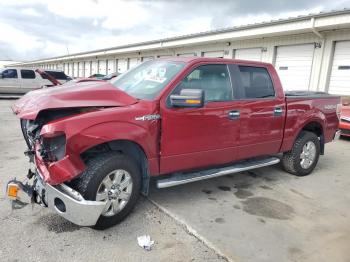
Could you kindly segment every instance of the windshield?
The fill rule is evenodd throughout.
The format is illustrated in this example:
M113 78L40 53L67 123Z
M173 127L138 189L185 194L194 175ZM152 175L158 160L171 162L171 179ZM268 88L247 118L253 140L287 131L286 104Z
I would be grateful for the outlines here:
M165 87L177 73L181 71L185 64L181 62L163 61L160 60L156 61L150 61L143 63L127 72L119 76L115 79L111 81L114 86L122 90L128 94L139 99L154 99Z

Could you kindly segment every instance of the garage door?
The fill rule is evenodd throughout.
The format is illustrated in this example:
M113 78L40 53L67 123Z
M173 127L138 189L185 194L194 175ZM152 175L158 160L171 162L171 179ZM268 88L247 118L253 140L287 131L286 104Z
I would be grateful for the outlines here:
M98 67L99 65L98 73L102 74L106 74L106 60L99 60Z
M182 57L189 57L196 56L196 53L180 53L182 54L177 54L177 56Z
M343 95L350 95L350 41L345 41L343 42L337 42L335 46L334 56L329 85L329 93Z
M136 66L141 62L139 58L129 58L129 69L130 69Z
M224 51L209 51L207 52L203 52L203 57L219 58L223 58L224 56Z
M63 66L63 70L65 73L65 74L69 75L68 63L64 63Z
M89 61L85 61L84 64L84 77L89 77L91 74L91 62Z
M91 64L91 75L96 74L98 70L98 65L97 61L92 61Z
M168 55L159 55L156 57L161 58L166 58L174 56L170 54L166 54Z
M118 59L118 73L125 73L123 72L127 71L128 61L128 59Z
M79 77L83 77L84 73L84 65L83 67L84 62L79 62L78 65L78 75Z
M284 46L277 47L276 61L275 66L278 73L282 82L284 90L309 90L309 85L310 79L312 66L314 51L314 44L304 44L306 45Z
M155 58L152 56L148 57L142 57L142 62L153 60Z
M115 72L115 59L111 59L107 60L107 74L110 74Z
M236 49L235 52L235 59L247 60L254 61L261 61L262 57L262 52L261 48L248 48L244 49Z
M78 63L76 62L74 62L73 67L73 75L74 77L78 77Z
M68 69L69 67L68 71L70 76L74 77L73 67L73 63L69 63L69 65Z

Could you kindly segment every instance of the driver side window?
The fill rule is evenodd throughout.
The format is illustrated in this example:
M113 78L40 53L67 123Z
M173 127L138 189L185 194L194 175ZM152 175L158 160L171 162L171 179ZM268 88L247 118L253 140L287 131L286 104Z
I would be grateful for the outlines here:
M233 92L227 65L219 64L213 64L209 65L205 65L201 66L195 69L180 82L173 92L173 94L179 94L182 89L200 89L204 91L205 102L222 101L229 101L233 99Z

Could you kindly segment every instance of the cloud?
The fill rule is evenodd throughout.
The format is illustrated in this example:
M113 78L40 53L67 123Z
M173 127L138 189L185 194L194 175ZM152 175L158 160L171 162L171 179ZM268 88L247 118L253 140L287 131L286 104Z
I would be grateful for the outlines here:
M83 18L89 18L94 17L102 20L101 26L108 29L127 29L135 26L150 18L148 11L144 8L142 3L131 1L111 0L95 1L77 0L73 1L69 0L61 0L59 1L54 1L48 2L48 9L50 12L60 16L74 19Z
M0 1L0 59L29 60L91 50L110 47L125 44L205 31L215 29L266 21L333 9L350 7L350 0L307 0L279 0L266 0L262 2L258 0L247 0L243 1L235 0L176 0L172 1L160 0L69 0L10 0L12 1Z
M40 17L42 16L38 11L33 8L25 8L21 10L22 14L29 16Z

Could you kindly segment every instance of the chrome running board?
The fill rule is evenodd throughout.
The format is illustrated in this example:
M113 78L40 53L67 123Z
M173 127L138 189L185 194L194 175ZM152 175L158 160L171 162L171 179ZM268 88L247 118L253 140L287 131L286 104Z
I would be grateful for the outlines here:
M174 186L212 178L240 172L262 167L273 165L279 163L280 159L276 157L268 157L268 158L249 160L242 162L237 163L233 165L221 168L217 168L191 173L177 173L168 178L162 179L157 180L157 188L165 188Z

